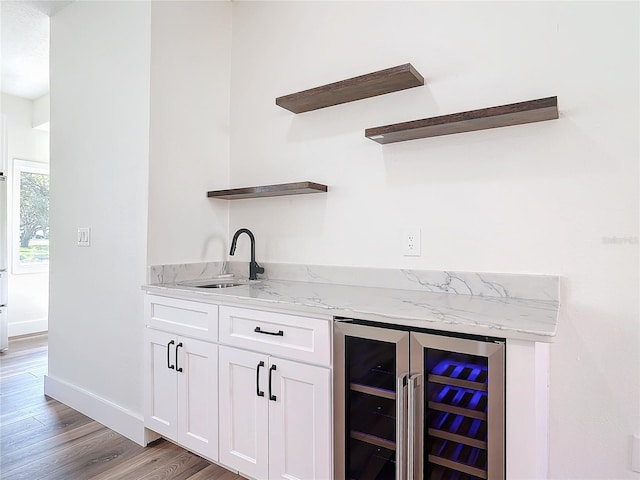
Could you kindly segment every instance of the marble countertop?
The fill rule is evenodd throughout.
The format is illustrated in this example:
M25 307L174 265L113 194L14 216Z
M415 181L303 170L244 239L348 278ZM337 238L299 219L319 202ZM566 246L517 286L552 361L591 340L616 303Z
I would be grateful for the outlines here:
M547 342L553 341L558 321L559 303L557 299L526 299L501 296L465 295L451 293L315 282L274 279L263 279L228 288L205 289L171 283L144 284L143 289L149 293L221 304L259 308L268 308L318 316L353 318L412 327L513 339Z

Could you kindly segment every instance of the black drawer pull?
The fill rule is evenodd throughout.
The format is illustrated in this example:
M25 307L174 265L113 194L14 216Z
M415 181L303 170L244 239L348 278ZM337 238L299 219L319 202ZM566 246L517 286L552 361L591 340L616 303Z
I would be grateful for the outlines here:
M269 399L272 401L276 401L277 397L274 395L272 395L272 372L276 370L276 366L275 364L270 367L269 374L269 380L268 384L269 392Z
M264 361L260 361L258 365L257 364L256 383L256 392L257 396L262 397L264 397L264 391L261 391L259 387L259 382L260 368L265 366Z
M260 327L255 327L254 332L257 333L275 336L284 336L284 332L281 330L280 330L277 332L262 331Z
M175 365L171 365L170 360L170 346L176 343L174 342L176 341L172 340L167 344L167 368L171 369L175 369Z
M183 368L182 367L178 367L178 348L183 347L183 343L181 341L176 347L176 368L177 372L183 372Z

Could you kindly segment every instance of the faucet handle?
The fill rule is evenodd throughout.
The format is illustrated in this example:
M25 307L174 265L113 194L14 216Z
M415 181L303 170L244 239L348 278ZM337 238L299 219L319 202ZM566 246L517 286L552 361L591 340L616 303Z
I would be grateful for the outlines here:
M249 279L251 280L255 280L257 279L256 275L258 274L262 274L264 273L264 269L265 268L261 267L255 260L250 262L250 269L249 267L250 272Z

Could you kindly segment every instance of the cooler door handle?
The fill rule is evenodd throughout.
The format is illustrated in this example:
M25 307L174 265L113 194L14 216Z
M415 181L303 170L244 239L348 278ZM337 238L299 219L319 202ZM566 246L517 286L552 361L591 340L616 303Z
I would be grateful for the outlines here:
M396 425L397 444L396 447L396 480L406 480L405 461L405 457L407 445L407 425L406 421L407 415L407 384L408 374L403 374L397 378L396 394L396 398L398 402L397 408Z
M408 413L407 420L408 426L407 430L408 434L407 471L407 479L414 479L415 464L414 466L415 458L415 418L416 400L415 389L418 383L417 381L421 376L421 374L412 375L408 380Z

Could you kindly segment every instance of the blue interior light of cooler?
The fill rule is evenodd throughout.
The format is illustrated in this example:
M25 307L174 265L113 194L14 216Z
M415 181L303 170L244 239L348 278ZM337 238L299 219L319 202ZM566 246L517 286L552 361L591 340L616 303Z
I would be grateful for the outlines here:
M458 462L464 445L461 443L457 444L457 445L455 450L451 456L450 460L457 462Z
M475 465L477 461L478 457L480 453L480 449L476 448L473 448L466 463L469 465Z
M437 394L435 398L436 403L437 402L441 402L451 389L453 387L447 386L446 386L440 390Z
M465 417L461 415L457 415L455 419L449 429L448 429L450 433L456 433L459 429L462 422Z
M446 420L450 413L444 412L439 415L434 423L433 427L439 429L441 429Z
M468 379L473 381L478 377L482 370L486 370L488 368L481 364L470 362L461 362L450 359L443 359L432 369L431 373L438 375L444 375L448 369L453 368L452 374L448 376L452 378L457 378L466 367L473 370Z
M448 360L444 360L440 362L432 369L432 373L439 375L441 375L445 372L449 365Z
M454 369L450 376L450 377L454 378L458 378L465 368L465 366L461 364L458 364Z
M447 444L447 441L442 441L439 446L439 447L435 453L436 456L441 456L442 453L444 449Z
M451 401L450 405L458 405L464 396L466 392L465 393L465 389L458 389L458 391L454 397Z
M440 390L436 394L433 398L434 402L443 403L444 398L448 395L450 391L454 391L455 393L452 399L447 404L455 406L459 404L465 394L469 393L473 395L468 405L464 406L465 408L476 409L481 399L487 395L486 392L465 388L446 385Z
M482 420L477 419L472 422L470 429L469 427L469 429L468 436L474 438L476 437L480 428L482 421Z
M483 396L483 395L487 395L483 392L479 391L477 391L472 398L468 406L468 408L472 409L476 409L477 406Z
M474 367L471 373L468 377L467 379L470 381L475 381L476 379L480 374L482 370L482 368L480 367Z

